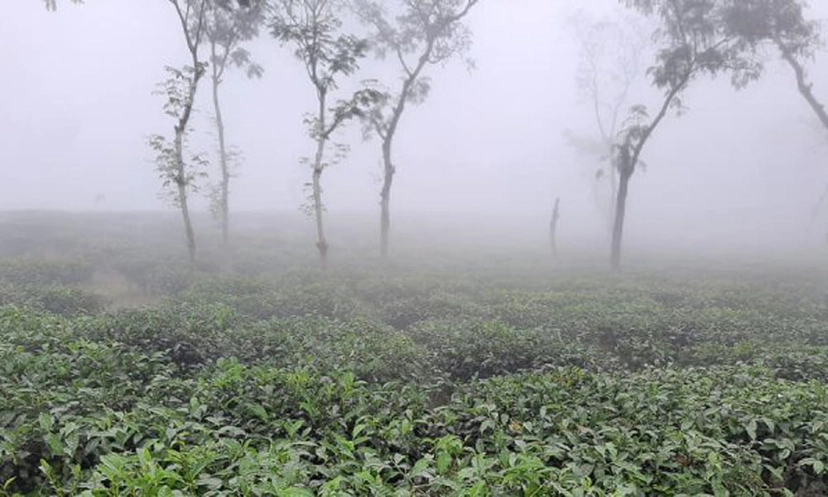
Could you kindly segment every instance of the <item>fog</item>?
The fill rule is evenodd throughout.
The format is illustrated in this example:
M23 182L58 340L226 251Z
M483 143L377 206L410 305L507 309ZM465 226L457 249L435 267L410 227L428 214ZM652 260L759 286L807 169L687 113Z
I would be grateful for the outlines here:
M0 325L0 495L558 496L563 495L828 495L828 113L812 101L828 102L828 61L811 20L828 20L828 0L816 0L803 16L804 0L296 0L58 0L0 0ZM214 117L215 47L265 20L273 30L244 45L265 73L256 80L229 66L220 89L222 110ZM733 75L752 66L758 45L766 67L760 79L736 92ZM221 117L229 146L243 153L237 176L228 181ZM641 35L640 75L627 86L625 61ZM628 96L613 127L610 122L617 92ZM208 179L197 175L199 153L210 155ZM597 59L584 58L593 43L611 46ZM597 100L589 83L614 78ZM389 51L388 59L362 54L367 48ZM184 39L204 27L205 44ZM645 20L623 4L657 13ZM205 25L182 14L200 9ZM374 139L364 140L364 125L374 125ZM803 65L815 97L801 80ZM338 163L339 144L351 147Z
M428 69L434 88L426 103L406 110L396 144L397 175L392 196L393 229L405 232L424 222L443 227L456 238L509 234L508 239L544 243L552 201L561 196L562 212L559 240L562 250L585 242L606 243L606 224L593 198L593 170L567 143L564 132L595 133L590 105L581 98L575 81L580 52L568 21L581 2L538 0L485 0L467 18L474 37L471 55L477 66L471 70L459 61ZM53 14L34 0L9 0L0 22L0 137L4 167L0 168L0 210L143 211L172 210L159 197L160 187L146 138L153 133L170 133L172 125L161 112L162 98L151 93L164 77L164 66L187 63L179 26L169 4L163 1L89 0L82 6L64 4ZM669 116L645 150L646 171L638 171L632 181L625 238L629 246L661 245L693 250L706 247L823 247L828 225L828 204L811 216L828 181L828 141L797 91L790 69L769 54L766 76L743 91L735 92L726 78L693 84L684 99L688 109L682 117ZM313 152L301 120L315 102L302 68L290 52L264 35L248 47L266 72L261 80L248 80L238 72L229 74L223 92L228 141L243 150L245 160L232 187L232 212L299 213L310 172L298 159ZM356 125L337 139L353 146L347 160L326 171L323 182L334 235L340 220L375 236L381 166L377 140L364 142ZM191 149L213 152L215 138L210 128L209 83L205 80L199 98ZM658 106L660 92L642 84L630 102ZM591 0L585 8L599 16L618 12L617 1ZM810 74L818 95L828 77L828 65L816 61ZM388 65L367 59L361 77L388 76ZM814 2L813 17L828 18L828 5ZM194 210L206 211L206 200L197 196Z

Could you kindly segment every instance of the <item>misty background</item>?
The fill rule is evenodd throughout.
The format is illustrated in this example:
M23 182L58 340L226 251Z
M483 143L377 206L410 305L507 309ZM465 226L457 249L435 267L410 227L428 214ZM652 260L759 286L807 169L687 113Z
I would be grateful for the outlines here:
M467 18L473 33L473 71L458 61L428 70L434 84L428 101L407 111L396 144L397 174L392 195L394 231L404 233L416 223L428 223L438 232L488 243L536 243L544 250L552 202L558 195L563 202L559 241L562 250L592 241L603 251L607 236L606 221L594 200L594 168L566 143L566 130L588 135L596 131L590 104L581 97L576 82L580 50L569 21L578 8L597 16L612 16L621 10L615 0L568 2L544 0L494 0L481 3ZM57 13L46 12L41 1L11 0L0 20L0 142L3 152L0 173L0 210L165 211L176 214L159 196L160 188L147 136L171 131L170 119L161 112L163 97L151 94L165 77L164 66L187 62L176 19L166 1L88 0L82 8L64 4ZM796 90L791 71L769 53L765 77L737 93L727 79L698 81L686 93L687 113L667 118L645 151L646 171L639 171L631 183L625 241L627 247L660 246L693 250L716 247L738 250L772 246L779 249L824 248L828 226L828 203L812 218L818 200L828 184L828 142ZM249 80L239 71L228 72L223 94L228 141L243 151L244 159L232 188L231 207L235 213L278 213L299 217L311 171L298 160L313 151L301 119L315 105L312 90L293 54L266 34L247 46L266 72L261 80ZM347 160L327 170L323 180L332 236L347 226L362 226L365 236L375 238L381 170L378 142L363 142L358 126L352 126L336 140L352 146ZM215 152L207 87L200 88L190 150ZM659 104L659 95L643 77L629 103ZM363 78L392 74L394 68L368 57L360 74ZM828 81L827 66L816 61L811 77L820 95L819 81ZM828 18L828 4L813 5L813 18ZM195 210L207 212L207 200L193 196Z

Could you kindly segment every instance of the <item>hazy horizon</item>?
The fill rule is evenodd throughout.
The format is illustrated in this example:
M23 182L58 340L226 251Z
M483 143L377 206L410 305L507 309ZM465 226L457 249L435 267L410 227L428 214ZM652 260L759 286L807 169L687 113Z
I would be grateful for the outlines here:
M469 16L476 69L470 71L459 61L428 69L434 83L430 99L404 114L395 154L398 170L392 194L392 229L406 233L414 223L471 222L470 233L491 230L493 239L513 221L512 236L535 239L545 238L553 198L562 197L561 245L606 239L606 223L593 198L593 166L585 165L563 136L568 129L585 135L595 131L590 106L580 98L576 84L578 48L567 21L575 10L570 4L536 0L513 2L484 1ZM83 6L61 5L57 13L46 12L40 1L12 0L10 14L0 19L0 44L15 48L1 53L0 135L7 163L0 173L0 210L114 211L174 212L159 199L160 185L145 138L152 133L170 132L171 124L161 111L162 98L151 94L163 76L163 66L186 63L177 22L167 2L148 2L87 0ZM725 78L693 84L684 100L689 109L682 117L671 115L657 131L645 152L646 169L637 172L631 183L625 243L633 247L646 241L681 246L774 244L823 246L828 225L828 203L812 218L813 211L828 182L828 166L823 159L828 143L796 89L791 71L769 53L767 75L745 90L736 93ZM303 202L310 171L297 160L313 149L300 121L313 104L313 97L294 56L266 35L248 46L255 60L265 67L264 79L249 81L237 72L229 75L223 91L229 142L239 147L246 158L232 187L231 210L235 213L296 213ZM357 125L339 138L353 147L346 161L327 170L322 179L332 234L339 218L363 218L368 232L378 225L380 160L377 140L363 143ZM191 149L214 152L207 81L199 94ZM656 105L660 94L642 82L633 101ZM617 11L615 0L601 0L584 7L598 16ZM389 75L386 64L368 59L360 76ZM818 93L828 72L818 59L810 73ZM828 3L811 7L816 18L828 18ZM195 195L193 210L206 212L206 200Z

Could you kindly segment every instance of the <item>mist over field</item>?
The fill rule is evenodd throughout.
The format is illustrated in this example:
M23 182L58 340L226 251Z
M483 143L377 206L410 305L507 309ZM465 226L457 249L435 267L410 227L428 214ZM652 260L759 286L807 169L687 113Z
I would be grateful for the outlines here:
M473 30L473 71L457 60L431 72L434 87L427 103L408 110L396 143L397 176L392 197L400 232L419 224L457 223L476 236L515 237L522 243L544 239L553 198L562 197L561 245L604 244L605 223L596 205L593 185L594 167L566 143L565 130L593 134L595 125L590 105L575 85L580 53L570 20L578 9L598 18L616 15L624 9L611 0L581 3L523 0L484 3L469 14L468 24ZM159 110L163 98L150 94L164 77L163 66L187 61L177 22L166 2L90 1L81 7L69 5L49 16L37 1L14 0L0 23L0 45L13 48L0 54L3 68L0 127L4 148L0 201L1 209L157 211L166 209L145 137L171 126ZM686 116L667 119L643 155L647 169L636 174L630 198L627 238L631 247L653 245L691 251L714 247L793 249L825 247L828 204L816 205L828 183L823 157L828 146L815 118L797 93L790 69L769 52L767 74L740 93L732 90L725 76L692 86L685 97ZM264 36L247 44L256 61L266 68L263 79L250 81L238 71L227 76L224 90L228 139L245 154L231 191L234 211L296 214L305 197L306 169L297 161L310 150L301 121L314 97L291 53ZM362 219L375 225L381 170L377 139L364 143L357 125L344 132L352 151L345 161L325 172L325 203L332 218ZM214 153L212 114L206 86L197 102L190 148ZM656 104L658 97L641 74L629 103ZM369 59L362 64L360 79L393 75L393 65ZM820 53L808 73L815 82L828 78ZM815 19L828 15L828 6L816 2L809 7ZM206 212L207 200L195 194L193 209Z
M0 497L43 496L503 497L714 496L812 497L828 495L828 103L825 0L6 0L0 22L0 453Z

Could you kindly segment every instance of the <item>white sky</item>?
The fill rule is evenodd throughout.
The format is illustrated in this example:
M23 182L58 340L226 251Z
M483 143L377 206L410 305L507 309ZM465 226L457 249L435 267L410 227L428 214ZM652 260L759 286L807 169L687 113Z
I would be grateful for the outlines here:
M475 34L472 54L478 68L470 73L460 62L429 69L434 81L430 99L405 113L395 152L398 169L392 201L396 211L441 216L459 212L482 219L494 215L544 227L553 195L563 197L564 223L571 229L595 234L603 229L590 184L593 169L585 167L566 144L564 130L590 131L590 107L579 100L575 82L578 49L565 21L578 5L602 13L617 7L613 0L483 0L468 20ZM48 13L39 0L3 0L8 4L0 21L0 208L91 209L96 195L106 194L106 208L117 210L155 210L168 208L158 199L159 186L145 138L152 133L170 132L172 124L161 112L162 98L150 93L164 77L164 64L179 65L187 61L174 11L165 0L87 0L85 6L62 5L57 13ZM810 212L828 180L826 134L815 127L810 110L796 92L789 68L773 63L762 81L737 94L726 81L700 81L686 94L687 114L680 117L671 116L657 132L645 153L648 170L632 179L628 233L668 239L727 236L737 232L749 237L805 236ZM229 141L243 150L246 160L232 190L234 209L259 211L296 210L303 201L308 172L297 161L312 149L301 123L314 98L292 53L265 37L248 47L267 71L263 80L249 81L238 75L230 76L224 88L224 107ZM343 137L354 147L347 161L327 171L323 179L327 206L331 213L375 213L378 209L380 163L378 142L362 143L357 129ZM208 86L201 88L193 149L213 151ZM828 101L828 64L822 63L811 72L817 94ZM367 62L362 75L388 77L388 71L379 63ZM640 97L652 106L659 102L656 91L643 91ZM815 15L828 18L828 5L820 5ZM828 226L827 206L821 223Z

